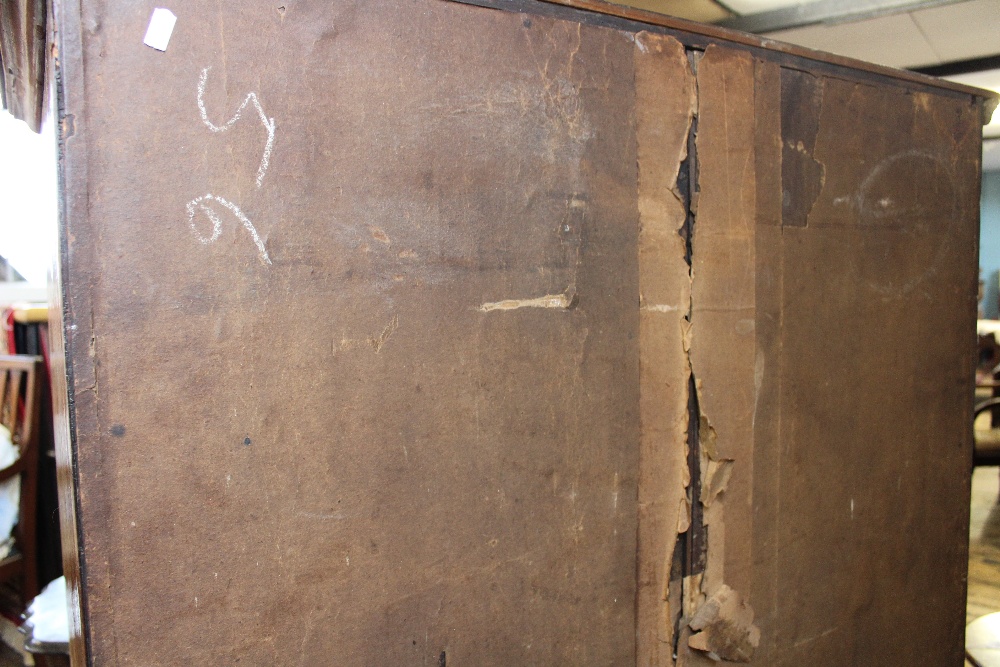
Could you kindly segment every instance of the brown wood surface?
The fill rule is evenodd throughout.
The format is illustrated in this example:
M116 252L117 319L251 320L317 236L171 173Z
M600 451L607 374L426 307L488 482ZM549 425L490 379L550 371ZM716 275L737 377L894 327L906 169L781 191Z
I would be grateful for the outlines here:
M54 262L52 282L49 291L49 345L52 385L52 402L63 569L67 582L71 663L75 666L91 665L94 641L87 630L89 626L86 581L86 555L83 550L80 524L82 503L89 494L79 483L78 449L80 432L92 432L95 415L93 393L84 389L93 385L94 363L84 346L93 329L90 313L91 294L88 289L71 287L70 279L76 270L77 252L67 233L71 228L86 234L91 222L88 218L88 123L81 122L78 128L75 114L85 108L85 79L82 66L83 32L79 7L52 0L53 20L49 22L54 48L49 54L52 77L51 84L58 112L61 229L58 260ZM83 356L71 361L66 353L72 349L80 350Z
M706 448L704 494L709 537L706 594L711 595L722 582L747 595L750 589L753 522L751 512L753 469L753 421L756 393L755 372L764 372L756 353L755 326L757 315L754 290L755 248L754 60L747 52L712 45L698 63L699 116L698 137L699 198L694 226L691 364L698 387L702 426L711 430L701 440L714 439L714 451ZM713 475L719 485L728 482L719 498L711 499L708 495Z
M808 61L732 41L698 46L668 34L588 21L544 3L509 3L517 12L432 0L205 7L190 0L170 8L181 18L166 53L141 45L148 11L96 0L60 11L65 210L61 264L68 401L58 396L60 485L68 515L69 588L84 611L74 622L74 664L102 665L229 664L673 665L710 665L709 647L758 665L947 664L960 656L970 455L975 273L979 119L985 102L970 92ZM738 600L722 618L705 618L719 600Z
M530 13L539 13L632 31L657 31L672 36L691 48L701 50L713 43L726 43L748 51L757 57L778 61L795 69L807 69L832 75L866 79L881 85L899 85L913 89L930 89L945 94L971 95L987 101L981 121L986 125L1000 98L999 94L993 92L907 70L902 70L817 50L719 26L675 17L652 11L601 0L450 0L474 5Z
M0 77L0 105L16 118L25 121L33 131L38 132L41 126L46 86L45 81L47 1L43 0L1 0L0 5Z
M49 329L48 343L51 383L57 487L59 510L61 549L63 574L67 581L68 607L69 652L72 665L88 665L83 613L85 605L85 593L81 576L83 556L79 548L78 515L79 484L77 480L71 421L75 420L75 411L71 408L68 391L71 367L66 363L61 272L65 259L65 247L66 239L62 237L60 254L64 260L53 264L53 282L50 286Z
M997 96L989 91L905 70L901 70L783 42L710 24L681 19L650 11L621 5L603 0L539 0L544 2L582 9L650 24L705 37L713 41L725 42L746 47L766 49L778 53L786 54L810 63L814 68L817 64L828 64L892 78L912 84L928 85L991 99L991 109L997 105Z
M637 218L632 79L617 73L631 66L634 46L624 33L437 2L291 5L284 14L269 6L206 11L194 2L171 7L182 19L165 55L140 44L146 13L112 3L85 4L86 51L97 59L83 73L86 100L68 109L91 134L85 156L67 139L68 162L86 161L88 211L69 239L66 282L74 317L68 352L75 374L76 442L87 611L93 664L159 664L164 654L183 664L246 662L324 664L334 655L344 664L469 664L625 664L633 661L637 448L638 412ZM254 185L266 133L252 106L228 133L212 133L199 116L198 81L209 66L203 101L214 124L223 125L252 90L276 126L274 153L260 189ZM200 211L189 221L187 205L207 192L233 203L252 221L268 254L259 251L247 227L220 203L221 236L211 244L212 221ZM505 301L563 297L565 306L506 309Z
M978 109L946 99L858 85L824 77L818 82L820 102L810 93L819 124L813 157L822 167L821 188L803 227L796 221L768 234L772 246L760 268L776 282L758 283L758 292L771 298L768 345L781 377L765 380L771 397L756 418L778 422L777 445L768 447L771 472L755 484L755 496L773 528L755 530L755 542L772 555L758 560L758 576L769 566L773 575L757 580L754 602L762 623L764 664L958 664L961 660L971 435L971 392L967 391L975 361L970 338L975 316L979 140L974 126ZM758 145L774 147L778 133L762 113L780 117L777 106L764 105L757 114L772 130L760 133ZM773 184L763 194L773 199L768 210L777 211L782 193ZM758 224L774 230L774 213L759 216ZM764 68L763 79L774 82L774 73Z

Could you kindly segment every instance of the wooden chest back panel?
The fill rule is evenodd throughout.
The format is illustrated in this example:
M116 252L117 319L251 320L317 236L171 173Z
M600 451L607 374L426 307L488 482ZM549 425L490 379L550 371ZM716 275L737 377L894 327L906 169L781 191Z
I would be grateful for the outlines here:
M968 487L971 343L964 340L974 316L979 99L874 78L788 68L789 55L705 40L628 22L604 25L539 3L513 3L522 13L434 0L236 5L211 10L185 0L170 7L180 18L166 53L140 43L149 16L131 7L96 1L58 13L72 33L62 36L66 203L62 273L73 446L64 438L60 462L75 473L85 633L91 664L261 664L642 665L707 664L708 657L687 647L690 613L726 584L755 609L761 639L754 665L840 665L905 655L909 664L943 665L960 651Z

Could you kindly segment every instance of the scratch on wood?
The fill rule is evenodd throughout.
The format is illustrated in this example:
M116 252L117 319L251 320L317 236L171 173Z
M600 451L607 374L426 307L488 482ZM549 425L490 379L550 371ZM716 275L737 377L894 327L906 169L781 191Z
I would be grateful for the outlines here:
M398 316L394 316L390 322L383 330L379 336L369 339L369 343L376 353L378 353L393 334L399 328Z
M390 321L378 336L373 336L363 339L342 337L339 342L334 343L333 348L333 353L368 346L378 354L399 327L399 320L398 315L394 315Z
M339 521L348 518L346 514L342 512L330 513L302 512L298 512L298 516L305 518L310 518L324 520L337 520Z
M820 634L799 641L794 644L792 648L798 648L805 645L813 642L823 638L831 634L836 631L839 627L834 627L828 629Z

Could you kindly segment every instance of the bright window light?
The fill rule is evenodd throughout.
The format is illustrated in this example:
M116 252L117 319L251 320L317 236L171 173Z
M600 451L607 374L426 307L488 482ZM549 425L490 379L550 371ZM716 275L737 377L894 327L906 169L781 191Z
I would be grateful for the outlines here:
M50 122L43 129L42 135L32 133L24 123L15 119L5 111L0 111L0 253L32 285L45 286L48 272L55 256L57 220L58 216L56 154L54 134Z

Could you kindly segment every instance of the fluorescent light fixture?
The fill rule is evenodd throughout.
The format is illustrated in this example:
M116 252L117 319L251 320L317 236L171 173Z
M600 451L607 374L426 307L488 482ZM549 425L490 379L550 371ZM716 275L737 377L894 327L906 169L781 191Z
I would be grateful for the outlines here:
M722 5L739 15L744 15L755 14L773 10L794 7L799 5L810 4L819 0L719 0Z

